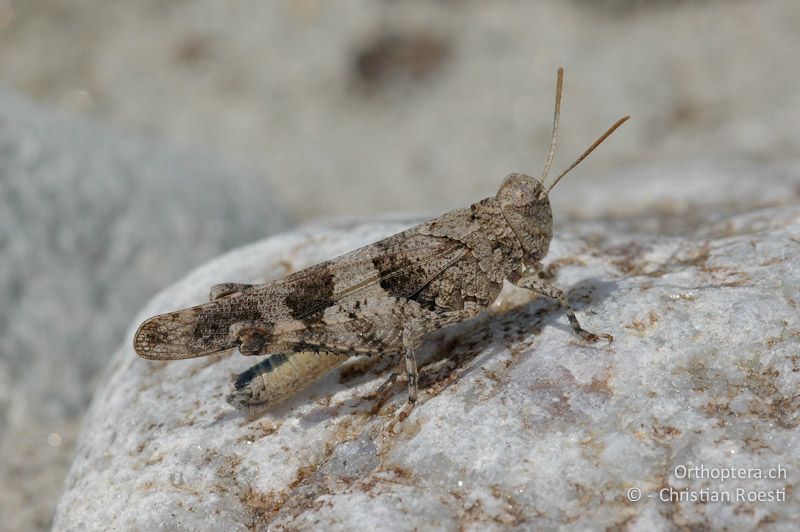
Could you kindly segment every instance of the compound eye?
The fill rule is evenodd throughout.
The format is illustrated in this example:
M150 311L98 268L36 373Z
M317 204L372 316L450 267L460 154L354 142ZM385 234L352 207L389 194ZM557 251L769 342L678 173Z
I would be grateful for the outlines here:
M529 206L534 200L534 196L533 192L530 187L522 185L516 188L513 193L513 202L515 207L522 208Z

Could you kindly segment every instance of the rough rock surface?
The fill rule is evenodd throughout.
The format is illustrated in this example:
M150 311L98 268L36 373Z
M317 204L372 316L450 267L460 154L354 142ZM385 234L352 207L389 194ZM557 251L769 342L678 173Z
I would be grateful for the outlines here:
M402 382L382 405L372 395L387 373L387 365L359 358L348 362L293 399L248 417L226 405L231 376L256 362L235 353L169 364L138 359L127 342L114 356L113 368L93 403L55 519L56 529L315 529L526 529L621 527L638 531L687 526L749 530L769 522L774 529L795 530L800 518L796 492L800 475L800 284L800 206L793 204L735 213L699 212L687 228L685 213L557 223L547 271L567 293L586 329L614 334L614 343L589 345L574 337L563 315L550 303L508 286L494 307L474 320L431 335L425 346L421 401L407 420L386 431L406 395ZM152 300L138 318L203 301L211 284L224 281L259 282L328 258L403 228L407 224L382 222L308 227L243 248L215 260ZM664 488L678 493L705 490L730 493L785 490L786 502L662 502ZM786 478L726 480L682 478L681 467L785 469ZM654 219L675 230L671 237L651 231ZM633 487L643 492L637 503L628 494Z
M283 218L257 175L247 173L198 150L170 147L137 137L126 136L90 122L40 108L10 91L0 88L0 311L0 516L0 529L16 530L46 527L71 457L74 440L95 388L96 377L123 336L134 313L161 287L175 280L189 268L242 243L261 238L284 226Z

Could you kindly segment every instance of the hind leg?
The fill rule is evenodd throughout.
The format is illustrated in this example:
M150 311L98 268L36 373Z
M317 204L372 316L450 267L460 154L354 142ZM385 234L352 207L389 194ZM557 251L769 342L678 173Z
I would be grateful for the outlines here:
M234 390L227 398L228 403L239 409L276 404L314 383L336 366L344 362L348 357L328 352L315 353L317 352L304 351L271 355L238 376L234 384Z
M254 286L253 284L231 283L220 283L211 287L209 297L209 301L214 301L228 296Z

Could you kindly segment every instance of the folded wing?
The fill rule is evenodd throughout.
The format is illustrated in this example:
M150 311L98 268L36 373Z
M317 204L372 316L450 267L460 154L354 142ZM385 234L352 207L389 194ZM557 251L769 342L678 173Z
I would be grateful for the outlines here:
M408 230L329 261L324 262L277 280L250 288L219 300L153 317L142 323L134 338L134 349L142 358L165 360L193 358L231 349L237 346L237 341L230 333L231 325L243 322L257 322L268 326L291 321L310 322L320 319L326 308L340 301L352 298L411 298L441 272L464 256L466 248L462 242L445 237L420 234L417 227Z

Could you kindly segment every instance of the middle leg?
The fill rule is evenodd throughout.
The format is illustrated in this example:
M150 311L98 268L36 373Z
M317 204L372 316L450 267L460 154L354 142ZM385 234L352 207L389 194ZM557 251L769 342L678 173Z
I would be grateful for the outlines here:
M480 307L473 303L467 303L464 309L455 311L441 313L432 318L420 318L412 320L405 325L402 338L405 355L405 363L408 382L408 399L399 416L401 421L408 416L417 400L418 392L418 370L416 358L416 352L419 348L425 335L441 328L473 318L479 313Z

